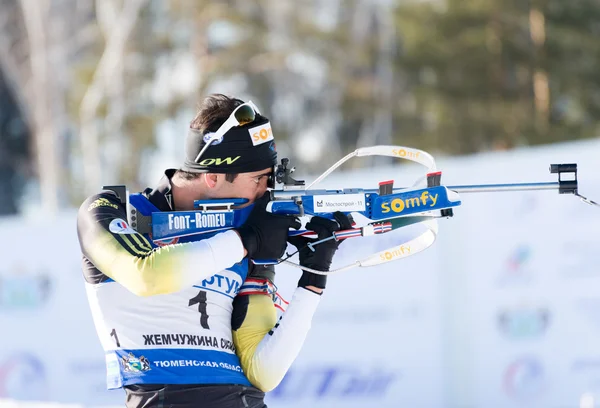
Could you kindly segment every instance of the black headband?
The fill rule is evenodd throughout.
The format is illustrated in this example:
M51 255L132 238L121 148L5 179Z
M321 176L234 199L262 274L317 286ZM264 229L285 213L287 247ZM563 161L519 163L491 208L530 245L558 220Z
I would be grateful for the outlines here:
M181 169L194 173L241 173L259 171L277 165L277 154L275 144L268 119L258 115L256 120L249 124L231 128L224 136L221 142L210 145L196 163L195 160L198 154L205 145L205 135L196 129L190 129L186 139L186 159Z

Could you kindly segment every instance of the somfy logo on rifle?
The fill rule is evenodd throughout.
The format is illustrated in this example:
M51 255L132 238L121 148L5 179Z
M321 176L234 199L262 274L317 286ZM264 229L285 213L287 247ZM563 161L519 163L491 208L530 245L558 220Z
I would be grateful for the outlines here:
M388 202L381 203L382 213L387 213L391 211L395 213L402 213L405 209L426 206L433 207L437 204L438 194L430 195L428 191L424 191L420 197L407 198L407 199L396 198Z

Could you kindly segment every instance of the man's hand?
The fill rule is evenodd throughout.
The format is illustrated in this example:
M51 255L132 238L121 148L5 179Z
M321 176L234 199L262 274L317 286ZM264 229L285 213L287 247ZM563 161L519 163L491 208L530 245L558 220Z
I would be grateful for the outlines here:
M256 202L246 221L237 231L247 252L249 258L256 259L278 259L282 257L287 247L287 239L290 228L298 229L302 225L295 216L271 214L265 210L269 200L268 192Z
M333 257L341 242L334 239L329 240L314 246L314 252L306 245L332 236L334 232L352 228L349 218L344 214L338 211L334 213L335 221L325 218L316 216L312 218L306 225L307 230L311 230L317 233L317 239L311 239L299 236L295 237L291 237L287 240L299 250L300 265L313 269L321 271L329 271ZM310 286L321 289L325 289L327 276L314 274L304 270L297 286L308 288Z

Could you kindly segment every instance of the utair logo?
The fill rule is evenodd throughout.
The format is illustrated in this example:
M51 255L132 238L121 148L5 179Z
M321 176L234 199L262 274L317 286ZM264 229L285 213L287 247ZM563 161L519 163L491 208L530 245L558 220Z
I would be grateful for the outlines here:
M424 206L433 207L436 205L438 198L438 194L429 195L429 191L423 191L420 197L415 197L403 199L401 198L395 198L388 202L383 202L381 205L382 213L387 213L391 211L395 213L401 213L406 209Z
M231 272L225 271L224 275L216 274L208 278L203 280L200 285L194 285L194 287L205 289L227 296L233 299L240 289L241 283L239 275Z

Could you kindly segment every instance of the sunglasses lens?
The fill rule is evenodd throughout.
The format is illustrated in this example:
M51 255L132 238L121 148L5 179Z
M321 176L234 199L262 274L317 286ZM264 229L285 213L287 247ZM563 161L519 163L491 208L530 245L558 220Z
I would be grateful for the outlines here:
M240 108L235 111L235 118L238 122L240 126L242 126L252 122L255 120L255 112L251 106L246 105L242 105Z

